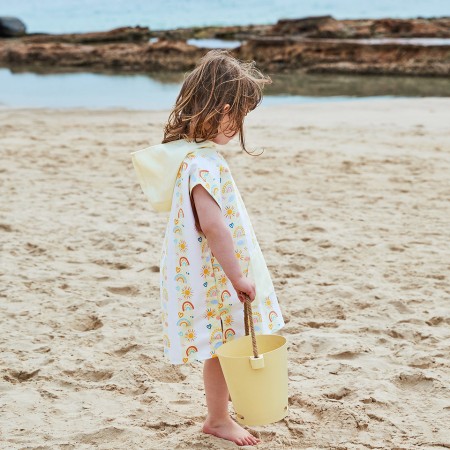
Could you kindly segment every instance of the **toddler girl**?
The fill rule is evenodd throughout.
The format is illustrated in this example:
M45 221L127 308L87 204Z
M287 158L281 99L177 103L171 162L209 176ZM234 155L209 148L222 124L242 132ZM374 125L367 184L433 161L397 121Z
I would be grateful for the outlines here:
M170 211L163 243L160 265L160 293L164 354L171 363L176 364L204 361L203 372L208 414L202 431L232 441L239 445L255 445L260 441L230 418L228 411L229 394L215 350L224 343L245 335L243 304L247 295L252 302L253 320L256 334L274 333L285 325L270 276L244 204L226 161L218 149L239 134L241 148L246 151L243 130L244 115L257 107L262 98L262 88L272 81L253 66L255 62L243 62L233 58L226 50L212 50L201 59L195 69L186 77L164 130L163 143L132 153L132 160L143 190L157 211Z

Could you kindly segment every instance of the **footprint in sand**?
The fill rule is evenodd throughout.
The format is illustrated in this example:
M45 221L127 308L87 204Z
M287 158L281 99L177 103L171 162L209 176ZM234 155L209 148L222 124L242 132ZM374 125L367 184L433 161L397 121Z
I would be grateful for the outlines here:
M403 302L397 300L395 301L389 301L388 303L394 306L397 310L397 311L401 313L412 314L414 313L414 311L406 306Z
M114 351L114 354L118 356L122 356L126 355L129 351L142 347L137 344L131 344Z
M8 373L4 375L3 379L14 384L18 382L22 382L27 381L34 377L36 375L37 375L40 370L41 369L37 369L33 371L21 371L9 370Z
M450 325L450 317L437 316L433 316L433 317L426 321L425 323L430 326L446 325Z
M121 270L130 269L130 267L128 264L121 262L116 262L104 260L94 260L93 263L99 265L103 267L107 267L113 269Z
M307 270L305 269L307 268L303 265L296 263L291 263L284 267L286 267L293 270L293 271L300 272Z
M113 426L96 431L92 432L80 433L73 436L73 439L77 442L88 445L89 447L94 446L96 447L100 444L104 444L109 447L112 442L118 442L119 440L123 440L123 435L127 434L127 430L123 429Z
M353 392L352 390L346 387L342 386L342 387L332 392L326 393L325 392L324 396L331 399L339 400L347 396Z
M112 371L96 370L75 370L71 371L67 370L62 373L75 379L83 381L92 381L97 382L111 379L114 374Z
M102 327L103 323L97 316L93 315L88 315L90 316L80 318L75 320L72 325L72 328L79 331L85 332L95 330Z
M350 360L358 358L360 356L360 352L359 352L346 351L342 352L334 354L330 354L326 355L330 357L330 358L342 360Z
M32 255L41 255L47 252L46 251L46 250L33 243L27 242L25 246L26 250Z
M140 291L139 289L134 286L129 286L115 287L109 286L111 287L106 287L106 290L114 294L117 294L127 296L135 296L139 295Z
M428 391L434 389L435 380L434 378L427 376L421 372L411 373L406 373L402 372L392 380L395 385L401 388L414 390L416 393L420 389Z
M183 381L187 378L183 373L181 367L174 365L166 364L162 362L159 358L151 357L144 354L140 354L139 358L142 362L142 367L150 378L154 379L161 382L170 383L175 383Z

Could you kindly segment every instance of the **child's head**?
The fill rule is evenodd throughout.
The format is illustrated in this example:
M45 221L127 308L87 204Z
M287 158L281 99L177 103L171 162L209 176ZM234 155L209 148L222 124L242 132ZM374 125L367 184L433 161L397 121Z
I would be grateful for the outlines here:
M271 78L263 75L255 66L255 61L244 62L234 58L227 50L211 50L201 58L195 69L186 77L164 130L164 138L163 143L181 139L198 142L212 140L218 144L225 144L239 132L241 146L246 152L243 128L244 119L246 114L256 108L262 99L262 92L264 85L272 82Z

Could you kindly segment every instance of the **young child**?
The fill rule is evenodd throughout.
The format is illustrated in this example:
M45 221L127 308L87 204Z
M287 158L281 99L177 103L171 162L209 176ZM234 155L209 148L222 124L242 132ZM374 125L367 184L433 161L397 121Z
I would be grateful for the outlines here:
M172 364L177 364L204 361L203 372L208 414L202 431L232 441L239 445L255 445L260 441L235 422L228 414L229 394L215 350L224 343L245 335L243 303L247 294L252 302L254 329L259 334L274 333L285 325L270 276L245 207L227 163L219 151L219 146L227 144L238 133L242 149L246 151L243 130L243 124L246 114L257 107L262 98L262 88L272 81L253 66L255 62L243 62L233 58L226 50L212 50L203 57L193 71L186 77L164 130L163 143L132 153L132 159L142 188L157 211L170 211L163 243L160 265L160 284L164 354Z

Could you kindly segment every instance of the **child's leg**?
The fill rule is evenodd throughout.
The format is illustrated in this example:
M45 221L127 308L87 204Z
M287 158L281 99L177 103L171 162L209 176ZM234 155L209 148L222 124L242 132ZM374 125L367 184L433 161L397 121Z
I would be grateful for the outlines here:
M228 407L228 403L229 393L218 358L212 358L205 361L203 370L205 389L207 408L208 406L208 417L217 422L225 420L229 418Z
M206 399L208 410L208 415L203 427L203 432L217 436L234 442L239 445L254 445L260 441L253 436L230 418L228 411L228 401L229 395L227 387L218 358L205 359L203 371Z

